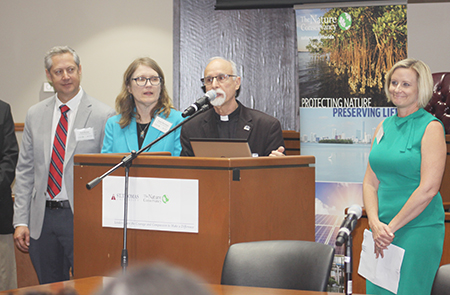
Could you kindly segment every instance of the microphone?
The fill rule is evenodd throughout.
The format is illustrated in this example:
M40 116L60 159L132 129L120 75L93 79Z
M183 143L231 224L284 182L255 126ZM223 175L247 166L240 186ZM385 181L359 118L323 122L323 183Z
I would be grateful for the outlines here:
M190 106L185 110L183 111L182 116L184 118L193 114L200 108L204 105L212 101L216 98L216 91L214 90L209 90L204 96L200 98L196 101Z
M353 205L348 209L347 214L341 225L336 239L336 243L334 243L338 246L342 246L345 242L347 242L349 236L353 230L356 225L357 221L362 215L362 210L361 206L354 204L356 205Z

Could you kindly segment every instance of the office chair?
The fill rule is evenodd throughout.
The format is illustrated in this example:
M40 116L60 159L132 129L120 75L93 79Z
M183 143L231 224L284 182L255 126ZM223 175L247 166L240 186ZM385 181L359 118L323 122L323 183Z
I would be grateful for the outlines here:
M431 295L450 295L450 264L445 264L447 265L443 265L439 268L434 281L431 293Z
M431 113L443 123L445 130L445 134L450 134L450 72L442 72L438 73L432 73L434 85L432 97L427 105L424 109Z
M295 241L280 240L276 241L263 241L240 243L231 245L226 255L222 271L221 284L226 285L231 285L261 287L319 291L326 291L335 250L334 248L328 245L313 242L303 241Z

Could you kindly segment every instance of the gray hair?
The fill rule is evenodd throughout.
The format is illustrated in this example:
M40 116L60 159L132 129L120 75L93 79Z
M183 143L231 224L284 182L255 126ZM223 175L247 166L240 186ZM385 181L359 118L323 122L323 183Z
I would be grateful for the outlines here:
M217 56L209 59L208 64L215 60L223 60L230 63L232 70L232 75L234 75L238 76L237 71L236 63L230 59L228 59L218 56ZM240 93L241 87L240 87L236 90L235 97L236 98L238 97ZM233 80L236 80L236 77L233 77ZM204 86L202 88L206 93Z
M68 53L72 54L75 64L76 62L77 67L79 67L80 63L80 59L77 53L73 49L68 46L56 46L52 48L46 53L44 60L45 67L49 72L52 66L52 56Z
M213 57L209 59L207 64L211 63L212 61L220 59L221 60L223 60L229 62L232 68L232 73L233 75L237 75L237 70L236 63L233 61L229 59L224 58L219 56L215 56L217 57Z

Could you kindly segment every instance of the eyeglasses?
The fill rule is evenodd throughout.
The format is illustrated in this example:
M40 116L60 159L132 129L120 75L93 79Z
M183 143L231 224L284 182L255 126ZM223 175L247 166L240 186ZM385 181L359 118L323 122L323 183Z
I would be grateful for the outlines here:
M202 81L203 85L208 86L212 84L215 78L219 83L223 83L229 79L229 77L237 77L237 75L220 74L220 75L212 77L206 77L201 79L201 83Z
M157 86L161 84L162 78L163 77L156 76L155 76L147 78L148 77L140 77L130 79L133 80L136 82L137 86L143 87L146 86L147 82L148 82L153 86Z

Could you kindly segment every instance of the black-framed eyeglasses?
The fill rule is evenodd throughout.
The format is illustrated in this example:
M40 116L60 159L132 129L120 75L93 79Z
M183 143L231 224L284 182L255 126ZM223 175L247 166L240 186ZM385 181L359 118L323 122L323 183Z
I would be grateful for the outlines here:
M222 83L226 81L231 77L237 77L237 75L220 74L218 75L213 77L209 77L201 78L201 83L202 81L203 85L208 86L212 84L215 78L220 83Z
M130 79L133 80L136 82L137 86L144 87L147 83L148 82L153 86L157 86L161 84L162 80L162 77L156 76L155 76L147 78L148 77L140 77Z

